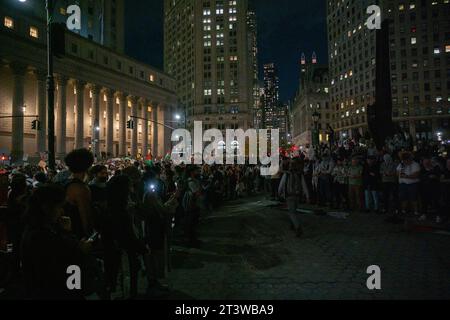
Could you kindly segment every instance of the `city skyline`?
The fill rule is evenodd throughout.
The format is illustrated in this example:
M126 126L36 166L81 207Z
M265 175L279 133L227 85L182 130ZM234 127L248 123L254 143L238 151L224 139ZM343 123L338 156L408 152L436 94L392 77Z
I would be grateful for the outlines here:
M315 50L320 64L327 64L326 9L326 4L318 1L313 2L301 1L292 2L287 0L275 1L254 1L250 0L250 8L256 11L258 30L258 53L259 77L262 81L264 63L275 63L279 69L280 85L280 97L283 102L294 99L298 86L298 75L300 71L300 63L301 53L305 52L309 58ZM143 62L156 67L162 70L164 65L163 52L164 47L163 34L163 0L147 2L136 0L127 2L125 9L125 53Z

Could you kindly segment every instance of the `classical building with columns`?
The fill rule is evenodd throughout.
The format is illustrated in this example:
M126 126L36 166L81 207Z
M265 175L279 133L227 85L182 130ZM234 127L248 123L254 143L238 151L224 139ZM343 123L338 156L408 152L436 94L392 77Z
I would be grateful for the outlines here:
M75 148L89 148L99 157L109 157L146 155L150 154L156 157L161 157L171 150L171 129L165 126L172 118L177 106L177 99L175 93L175 81L166 74L74 33L67 31L65 41L65 56L55 59L55 118L56 152L59 159ZM47 151L47 140L46 63L46 27L43 21L25 16L15 11L7 12L0 7L0 154L10 155L14 161L30 158L36 158ZM41 130L32 130L32 122L35 118L40 121ZM134 129L128 129L126 122L134 118Z

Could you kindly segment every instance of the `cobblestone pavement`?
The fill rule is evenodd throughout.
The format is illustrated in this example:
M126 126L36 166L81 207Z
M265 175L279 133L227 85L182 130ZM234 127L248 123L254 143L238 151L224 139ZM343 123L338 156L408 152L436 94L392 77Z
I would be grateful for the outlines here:
M172 260L173 268L168 280L173 292L171 299L273 299L277 300L356 299L450 299L450 236L427 233L413 233L405 232L402 225L395 225L384 222L385 217L371 214L352 214L347 220L311 214L301 215L306 235L301 239L296 238L291 230L287 212L272 206L262 198L254 198L230 203L201 222L200 237L204 242L201 249L189 249L178 246L173 247ZM368 291L366 284L369 275L365 272L370 265L380 265L382 291Z

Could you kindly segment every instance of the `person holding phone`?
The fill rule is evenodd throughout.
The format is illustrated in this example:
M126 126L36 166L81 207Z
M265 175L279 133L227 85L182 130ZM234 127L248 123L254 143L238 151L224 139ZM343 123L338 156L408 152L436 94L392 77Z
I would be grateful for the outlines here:
M154 189L150 188L144 196L144 200L142 212L145 218L145 224L146 228L145 235L145 241L146 245L150 251L150 254L144 257L146 265L148 281L148 286L147 293L150 295L160 295L161 291L167 289L159 282L164 279L169 268L169 233L171 228L172 220L179 205L179 199L182 192L177 188L167 202L161 198L161 194ZM153 186L150 181L150 186Z
M30 198L26 213L26 226L22 241L22 264L25 283L25 294L27 299L52 300L78 300L83 299L83 292L79 290L69 290L67 286L67 268L74 265L82 267L84 256L90 253L92 246L92 241L85 239L79 240L73 236L71 219L63 215L64 211L65 193L61 187L54 185L45 185L35 190Z

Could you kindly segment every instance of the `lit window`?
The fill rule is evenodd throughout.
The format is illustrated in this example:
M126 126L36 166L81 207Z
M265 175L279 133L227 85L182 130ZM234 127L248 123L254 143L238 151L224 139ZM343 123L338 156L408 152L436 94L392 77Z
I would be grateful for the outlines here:
M154 82L154 75L150 75L149 78L150 82Z
M434 54L440 54L440 48L434 48Z
M10 29L14 29L14 21L13 19L9 17L5 17L4 20L4 26Z
M446 45L445 49L446 53L449 53L450 51L450 45Z
M32 26L30 28L30 36L34 38L38 38L39 37L39 33L37 28Z
M412 37L411 40L411 44L416 44L417 42L417 38L416 37Z

